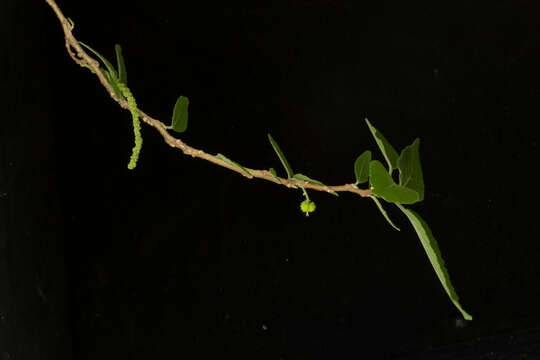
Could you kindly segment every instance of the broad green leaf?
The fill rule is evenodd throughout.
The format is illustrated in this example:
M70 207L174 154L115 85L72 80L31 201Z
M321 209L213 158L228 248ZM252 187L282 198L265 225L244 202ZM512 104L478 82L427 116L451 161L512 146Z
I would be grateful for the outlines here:
M419 194L415 191L405 187L395 184L392 178L381 163L375 159L370 162L370 185L373 189L372 192L377 196L382 198L388 202L407 204L418 202L419 198Z
M414 142L403 149L399 158L398 162L400 174L399 175L399 183L403 186L416 191L419 195L419 201L424 200L424 185L419 153L419 145L420 141L418 137Z
M119 81L125 85L127 86L127 74L124 60L122 54L121 46L118 44L115 45L115 49L117 60L117 64Z
M417 213L398 204L396 204L407 217L413 226L435 271L441 283L451 300L466 320L472 320L472 316L465 311L460 305L458 296L450 281L449 275L445 266L444 260L442 258L440 250L436 241L428 225Z
M253 177L253 175L246 169L242 166L236 162L226 157L222 154L219 153L215 156L218 158L228 163L237 167L250 176L248 177Z
M85 47L97 56L105 65L110 74L113 81L117 81L118 79L118 75L115 70L111 63L105 58L95 50L90 47L82 42L79 41L79 44L83 45Z
M287 173L289 179L293 177L294 173L292 169L284 155L276 141L274 140L270 134L268 134L268 138L274 150L278 156L281 162Z
M277 176L277 174L274 168L270 168L269 171L275 180L276 179L280 184L282 183L280 179Z
M369 163L371 160L371 151L364 151L356 160L354 164L354 168L356 179L356 184L360 184L368 181L369 175Z
M175 104L173 111L172 124L171 126L173 130L180 133L184 132L187 128L188 122L188 111L189 99L184 96L179 96Z
M398 167L398 158L399 158L398 154L394 148L386 139L382 134L382 133L372 126L368 119L365 120L379 148L386 160L388 165L388 172L392 175L392 171Z
M399 231L401 230L395 225L393 223L390 219L387 213L382 206L378 199L374 196L370 196L370 197L376 204L378 208L389 224L394 228Z

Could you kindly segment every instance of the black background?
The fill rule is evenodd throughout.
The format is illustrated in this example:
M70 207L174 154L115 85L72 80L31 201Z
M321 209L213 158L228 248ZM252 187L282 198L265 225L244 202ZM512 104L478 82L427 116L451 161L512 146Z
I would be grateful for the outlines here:
M538 354L540 318L538 203L537 179L540 64L538 8L533 1L392 2L322 1L225 2L98 1L58 3L65 14L75 21L74 35L113 61L115 42L122 45L128 72L128 84L143 111L167 123L179 94L190 98L190 124L182 139L190 145L213 154L220 152L250 168L283 170L266 138L268 132L278 141L295 170L332 185L354 182L353 160L366 149L383 161L363 119L367 117L399 151L419 136L426 191L425 202L412 206L432 228L463 306L475 319L465 323L444 292L409 222L394 206L385 205L401 232L391 229L370 200L345 192L338 197L310 191L318 210L309 218L300 213L301 192L259 180L252 180L170 148L153 128L143 125L143 146L136 170L126 168L133 142L130 115L111 99L93 75L73 62L65 51L62 27L45 1L6 1L1 12L8 30L2 58L3 108L0 149L0 359L147 359L170 358L209 359L272 359L435 358L451 352L495 358Z

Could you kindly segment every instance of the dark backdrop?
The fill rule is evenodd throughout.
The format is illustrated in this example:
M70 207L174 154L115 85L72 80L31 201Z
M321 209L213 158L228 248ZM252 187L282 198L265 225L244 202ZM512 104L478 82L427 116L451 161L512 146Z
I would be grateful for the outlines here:
M464 308L474 316L473 322L464 322L442 288L410 224L394 206L385 206L402 232L392 230L371 201L344 192L340 197L310 191L318 210L309 218L300 213L301 192L242 176L198 159L188 158L165 144L155 129L142 125L144 143L136 170L126 168L133 143L130 114L116 105L90 72L76 65L65 52L63 34L54 14L44 1L7 1L2 12L9 30L2 65L3 107L0 162L0 348L1 359L148 359L169 358L204 359L324 359L438 357L452 352L488 356L539 353L540 319L538 203L537 184L540 59L538 9L533 1L395 3L346 1L199 2L135 1L58 2L61 8L75 23L74 35L113 61L115 42L122 45L128 72L128 84L142 110L167 123L178 95L190 97L190 125L182 140L215 155L218 151L250 168L283 170L265 135L270 132L279 143L295 170L334 185L354 182L353 161L367 149L382 159L363 119L367 117L399 150L419 137L426 192L425 202L413 206L432 228Z

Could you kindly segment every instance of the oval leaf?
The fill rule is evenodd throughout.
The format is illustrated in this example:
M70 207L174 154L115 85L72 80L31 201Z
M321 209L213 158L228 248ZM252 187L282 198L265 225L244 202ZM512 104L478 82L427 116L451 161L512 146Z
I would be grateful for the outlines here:
M281 162L287 173L289 179L293 177L294 171L293 173L292 169L284 155L276 141L272 138L270 134L268 134L268 138L274 150L278 156Z
M354 164L354 168L356 179L356 184L361 184L368 181L369 175L369 164L371 160L371 151L364 151L356 160Z
M187 129L188 121L188 113L189 99L184 96L179 96L175 104L173 111L172 123L171 128L175 131L179 133L183 133Z
M412 204L419 201L419 194L415 191L396 184L394 182L389 173L385 169L383 165L378 160L372 160L370 163L370 185L373 189L373 194L384 199L388 202L406 204Z
M417 213L398 204L396 204L407 217L413 226L422 244L432 266L443 287L454 304L466 320L472 320L472 316L465 311L460 305L458 296L450 281L449 275L448 273L438 245L428 225Z
M424 200L424 185L419 153L419 145L420 141L418 137L414 142L403 149L399 158L398 162L400 174L399 175L399 179L400 185L416 191L419 195L419 201Z
M399 156L394 148L386 139L382 134L382 133L372 126L368 119L365 120L379 148L386 160L388 165L388 172L391 174L393 170L398 167L398 160Z

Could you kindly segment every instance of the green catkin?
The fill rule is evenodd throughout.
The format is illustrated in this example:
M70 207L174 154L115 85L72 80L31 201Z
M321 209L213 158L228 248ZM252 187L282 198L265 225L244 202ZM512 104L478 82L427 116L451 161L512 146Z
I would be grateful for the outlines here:
M122 83L118 82L116 83L122 94L127 100L132 116L133 124L133 128L135 139L135 146L133 147L131 156L128 165L128 169L133 170L136 166L137 162L142 145L141 129L136 102L130 90Z

